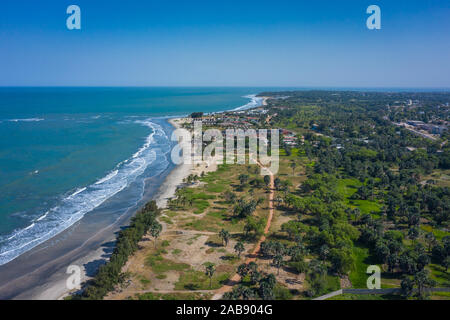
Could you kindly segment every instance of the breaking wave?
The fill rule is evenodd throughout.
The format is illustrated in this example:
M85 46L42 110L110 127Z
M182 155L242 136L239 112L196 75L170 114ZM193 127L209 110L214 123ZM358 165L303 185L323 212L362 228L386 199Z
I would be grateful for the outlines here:
M10 234L0 238L0 265L6 264L17 257L65 230L81 219L88 213L98 207L107 200L123 190L144 173L146 169L156 158L156 152L151 148L157 136L159 141L157 145L166 140L168 145L170 142L161 126L149 120L133 122L149 127L151 131L144 144L131 158L118 164L115 168L104 177L92 184L88 186L80 188L60 200L57 206L53 207L31 222L29 226L14 231Z

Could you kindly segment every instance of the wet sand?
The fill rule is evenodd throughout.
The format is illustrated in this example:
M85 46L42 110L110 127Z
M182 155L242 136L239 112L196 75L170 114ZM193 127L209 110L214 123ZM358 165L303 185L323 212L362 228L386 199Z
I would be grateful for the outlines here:
M121 204L116 200L110 200L98 210L94 210L96 214L89 214L68 229L10 262L0 267L0 299L18 299L51 300L61 299L71 292L65 284L70 274L66 273L68 267L72 265L79 266L82 271L81 278L82 282L94 276L99 266L107 261L114 248L115 239L118 231L129 223L130 219L142 204L152 199L161 207L165 207L169 198L173 197L178 185L182 184L184 178L190 174L192 165L180 165L175 167L172 163L161 175L146 180L146 187L147 191L139 205L129 209L118 218L111 214L114 209L120 208ZM173 126L179 125L173 121L169 121Z

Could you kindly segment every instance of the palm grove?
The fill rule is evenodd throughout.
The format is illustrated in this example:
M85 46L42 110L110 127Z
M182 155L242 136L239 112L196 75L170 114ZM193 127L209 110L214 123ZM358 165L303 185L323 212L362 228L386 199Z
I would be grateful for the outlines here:
M418 119L436 119L448 121L448 103L450 94L420 94L307 91L301 92L264 93L260 95L276 97L269 101L272 125L295 130L304 141L296 150L284 144L285 154L290 156L294 150L300 159L308 159L306 168L307 180L300 185L292 187L288 179L277 178L275 185L279 195L275 201L279 209L296 214L297 218L281 225L283 236L271 237L262 244L260 252L262 258L272 260L272 265L278 269L283 266L305 274L309 289L304 293L310 297L326 293L327 274L342 276L348 275L355 267L354 245L369 248L371 263L383 266L383 274L401 279L400 287L404 297L412 296L425 297L425 288L439 284L431 277L428 266L432 263L442 266L445 274L440 281L441 286L449 286L448 269L450 262L450 237L448 233L450 205L448 186L437 184L430 176L435 172L450 169L450 158L446 132L440 140L431 141L392 124L393 120ZM260 298L274 298L263 289L274 288L271 281L259 273L256 265L249 266L244 264L237 269L242 276L241 284L225 297L235 299ZM412 110L389 107L411 95L421 103ZM357 181L356 192L348 196L339 189L343 181ZM367 200L374 204L374 210L360 209L359 204ZM292 160L289 166L295 175L296 160ZM447 109L443 111L445 101Z

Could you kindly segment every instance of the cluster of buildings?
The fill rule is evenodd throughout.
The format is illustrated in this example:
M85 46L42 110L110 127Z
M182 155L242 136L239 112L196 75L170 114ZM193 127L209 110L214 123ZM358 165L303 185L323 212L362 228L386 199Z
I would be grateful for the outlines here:
M438 125L425 123L421 121L409 120L408 119L407 124L415 128L415 129L422 130L426 131L431 134L438 134L440 135L444 133L444 131L448 130L448 126L446 125Z
M261 108L249 110L213 114L201 117L201 120L204 125L212 126L216 127L242 129L247 129L259 126L264 119L263 115L267 114L268 110Z
M215 127L222 131L222 135L226 136L226 129L241 129L245 130L252 129L257 129L262 127L268 123L271 117L268 114L268 110L263 108L256 108L256 109L236 111L232 112L219 113L204 115L195 119L197 121L202 121L203 126ZM295 132L284 129L278 129L280 134L281 140L283 144L293 147L298 145L299 140Z
M282 140L285 145L292 146L297 146L298 144L298 138L294 132L284 129L280 129L280 133L282 137Z

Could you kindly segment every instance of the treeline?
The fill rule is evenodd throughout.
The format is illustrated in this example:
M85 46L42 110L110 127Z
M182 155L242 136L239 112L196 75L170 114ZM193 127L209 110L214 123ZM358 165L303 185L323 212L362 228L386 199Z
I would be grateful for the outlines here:
M146 233L154 226L161 227L156 218L160 212L154 200L144 206L131 220L130 226L120 231L118 235L115 248L108 262L100 267L97 274L92 280L88 282L86 287L81 294L75 295L71 298L76 299L81 299L98 300L102 299L119 284L125 280L125 276L121 271L128 259L138 248L138 244Z
M450 101L450 92L374 92L352 91L311 90L305 90L303 91L265 92L260 93L258 96L267 96L274 97L283 103L284 106L290 106L307 105L330 106L349 107L354 108L359 107L375 111L383 109L388 105L390 106L406 104L409 99L420 101L420 107L435 107L438 105L446 103Z
M203 116L203 112L194 112L192 113L191 113L190 117L194 119L202 118Z

